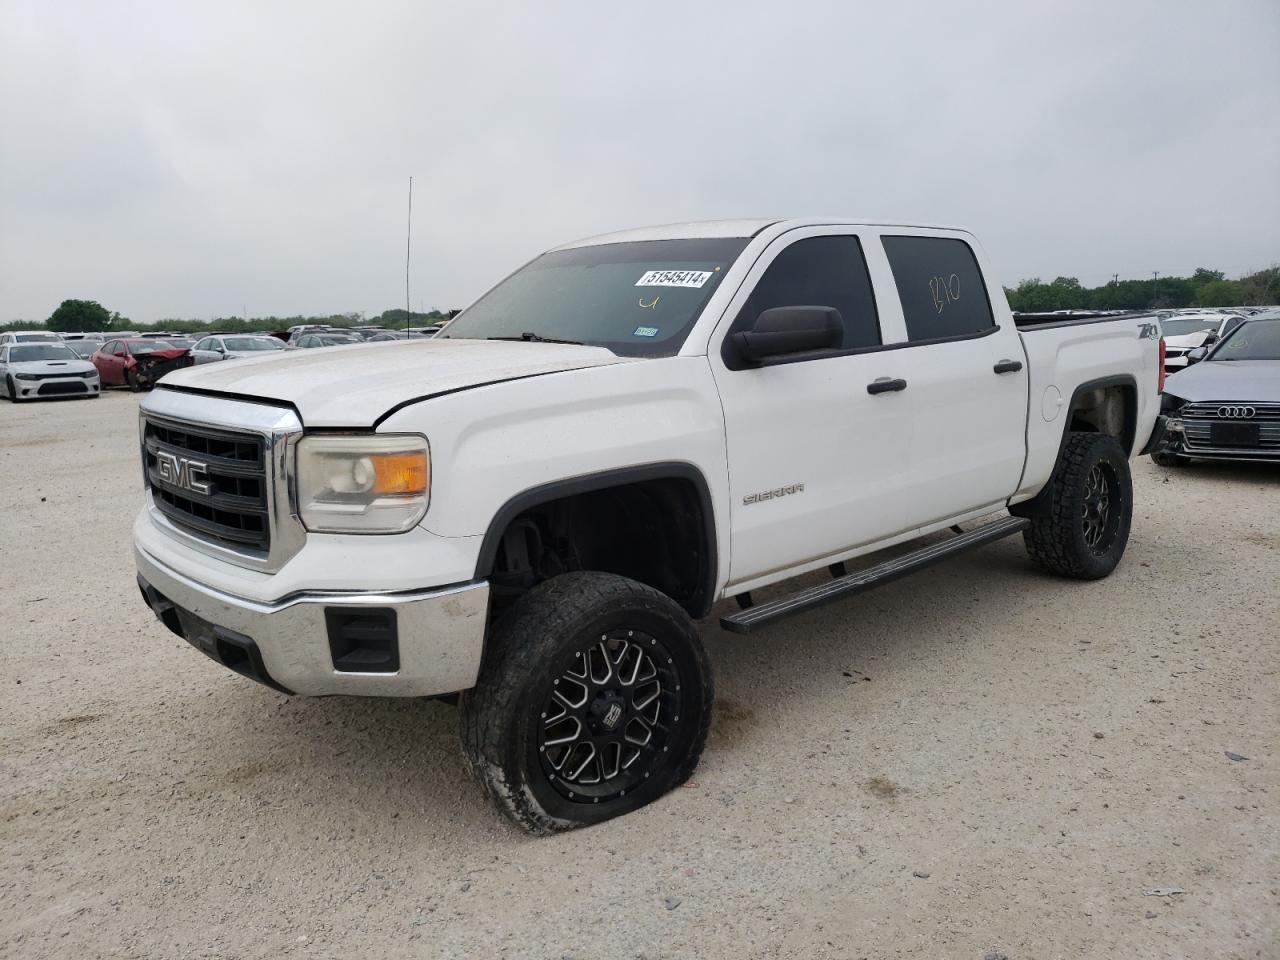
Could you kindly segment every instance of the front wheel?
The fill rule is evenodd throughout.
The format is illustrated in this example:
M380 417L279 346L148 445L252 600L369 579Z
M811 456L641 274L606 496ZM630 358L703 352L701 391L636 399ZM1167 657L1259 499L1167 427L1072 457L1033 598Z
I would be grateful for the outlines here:
M1098 579L1109 575L1117 565L1127 545L1133 510L1132 481L1125 452L1114 438L1103 434L1079 432L1071 434L1050 480L1050 502L1046 510L1031 518L1031 526L1024 531L1024 541L1031 557L1041 566L1052 573L1078 579Z
M8 399L14 403L19 402L17 388L14 380L12 376L6 376L5 382Z
M140 392L142 388L139 380L134 370L128 369L125 376L126 383L130 390L135 393Z
M642 807L685 781L697 765L709 728L713 690L710 665L690 616L668 597L647 586L614 574L575 571L546 581L523 595L505 614L490 638L477 685L461 697L461 736L469 768L501 812L530 833L544 834L603 821Z

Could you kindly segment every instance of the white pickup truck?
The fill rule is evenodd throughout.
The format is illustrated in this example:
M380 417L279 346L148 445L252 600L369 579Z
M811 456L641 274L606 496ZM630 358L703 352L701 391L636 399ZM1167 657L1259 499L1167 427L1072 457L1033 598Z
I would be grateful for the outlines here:
M712 675L695 623L728 597L720 625L744 633L1020 531L1032 558L1051 573L1086 579L1107 576L1123 555L1134 510L1128 460L1159 441L1160 336L1151 318L1058 319L1019 329L975 239L964 230L830 219L692 222L570 242L533 260L486 293L435 339L331 348L175 371L142 403L140 426L147 499L134 528L139 583L147 603L168 627L224 666L284 692L306 695L437 696L460 693L462 740L470 768L502 812L535 833L600 821L646 804L686 779L698 762L712 713ZM752 592L811 571L831 571L822 581L752 604ZM921 538L924 544L850 572L845 561Z

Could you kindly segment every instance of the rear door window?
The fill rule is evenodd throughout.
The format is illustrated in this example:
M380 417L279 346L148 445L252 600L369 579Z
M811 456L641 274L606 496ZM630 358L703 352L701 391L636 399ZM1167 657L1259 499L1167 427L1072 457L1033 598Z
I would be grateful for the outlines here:
M903 311L909 341L915 342L977 335L993 329L995 325L984 280L972 250L964 240L933 237L886 236L881 239L894 276Z

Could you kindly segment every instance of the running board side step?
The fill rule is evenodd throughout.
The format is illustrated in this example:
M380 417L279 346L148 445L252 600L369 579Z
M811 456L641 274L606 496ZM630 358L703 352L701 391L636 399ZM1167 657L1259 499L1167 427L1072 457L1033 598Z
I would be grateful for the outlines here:
M741 610L720 619L721 628L731 632L746 634L782 618L807 611L892 581L969 550L1018 533L1030 526L1030 520L1017 517L1006 517L912 552L778 599Z

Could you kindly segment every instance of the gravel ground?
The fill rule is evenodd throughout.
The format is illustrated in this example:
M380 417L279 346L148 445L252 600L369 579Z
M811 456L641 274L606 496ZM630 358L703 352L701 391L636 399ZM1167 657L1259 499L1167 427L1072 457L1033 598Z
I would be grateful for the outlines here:
M134 395L112 392L100 400L0 406L0 905L0 957L194 957L879 958L1280 957L1280 470L1239 464L1163 471L1144 459L1134 464L1138 508L1128 552L1118 572L1103 583L1075 584L1039 574L1015 538L745 640L721 632L711 619L702 629L717 672L718 706L708 750L691 784L640 812L595 828L539 841L517 833L488 808L461 766L455 710L438 702L286 698L219 668L159 626L137 597L128 541L140 491Z

